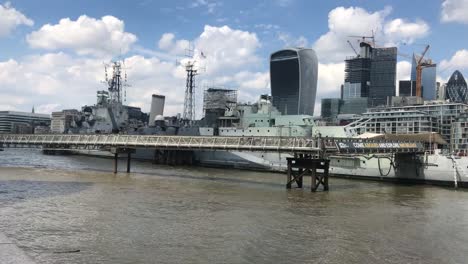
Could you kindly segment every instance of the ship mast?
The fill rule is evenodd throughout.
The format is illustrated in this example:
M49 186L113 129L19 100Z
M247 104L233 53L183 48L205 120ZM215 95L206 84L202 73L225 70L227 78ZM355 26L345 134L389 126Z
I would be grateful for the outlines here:
M119 61L115 61L111 63L112 71L112 75L109 79L107 73L107 68L110 65L106 65L106 83L108 87L109 95L109 104L118 103L122 104L125 99L126 95L124 88L129 86L126 79L126 73L124 74L125 78L122 78L122 63Z
M190 61L185 64L185 68L187 73L186 82L185 96L184 101L184 106L183 119L190 120L194 120L195 118L195 76L198 75L197 70L196 68L195 70L195 61Z

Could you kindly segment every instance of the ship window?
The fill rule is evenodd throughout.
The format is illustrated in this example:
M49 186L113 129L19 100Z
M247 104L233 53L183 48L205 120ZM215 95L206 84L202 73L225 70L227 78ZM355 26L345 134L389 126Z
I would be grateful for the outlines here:
M260 132L260 130L257 130L257 132Z

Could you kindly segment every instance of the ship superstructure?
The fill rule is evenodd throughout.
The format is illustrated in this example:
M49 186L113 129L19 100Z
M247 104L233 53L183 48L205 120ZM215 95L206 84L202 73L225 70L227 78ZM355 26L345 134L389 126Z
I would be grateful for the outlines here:
M94 133L128 133L136 130L140 127L143 127L145 122L147 122L147 115L142 113L140 108L128 106L124 104L126 97L126 87L128 87L126 74L123 70L123 63L119 61L115 61L105 67L105 84L108 89L97 91L96 104L91 106L83 106L80 112L74 115L69 128L64 132L73 133L81 133L85 134ZM110 69L110 75L108 75L108 69Z

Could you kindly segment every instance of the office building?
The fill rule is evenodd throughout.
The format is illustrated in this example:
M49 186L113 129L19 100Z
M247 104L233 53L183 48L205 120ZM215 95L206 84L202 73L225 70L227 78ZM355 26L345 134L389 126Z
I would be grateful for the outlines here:
M387 105L389 98L396 95L396 74L397 52L397 47L391 47L389 48L372 48L372 55L370 77L370 84L368 96L368 106L371 107L382 106Z
M406 80L400 80L399 83L399 95L400 97L407 96L416 96L416 81Z
M342 88L342 94L341 98L344 100L350 98L355 98L368 97L368 94L370 82L371 58L370 59L372 48L368 43L362 42L360 44L361 49L359 50L361 51L359 55L355 57L350 57L345 60L345 77L344 84Z
M358 98L349 98L345 100L343 100L340 109L340 114L361 114L367 111L367 99L369 98L364 97L360 97Z
M445 99L449 100L451 102L463 103L467 103L468 101L468 89L467 84L462 74L457 70L451 75L451 76L448 82L445 87Z
M337 117L340 113L340 109L342 104L342 100L338 98L323 98L321 101L321 116L324 121L331 122L335 121Z
M68 132L74 121L75 117L79 116L79 111L74 109L69 109L71 110L65 110L57 112L52 112L51 117L52 115L51 126L51 132L59 134L66 133Z
M429 59L425 59L422 63L423 65L421 79L422 92L422 96L424 100L435 100L437 97L436 91L437 87L436 80L436 74L437 68L435 64ZM419 55L413 54L412 66L411 71L411 81L416 81L417 73L416 66L417 68L417 63L420 59Z
M293 115L302 114L313 115L315 103L317 85L318 63L317 57L314 50L301 48L294 48L277 51L270 56L270 67L271 89L273 104L282 114Z
M51 119L50 115L33 113L26 112L10 111L0 111L0 133L23 133L21 134L29 133L33 133L35 127L40 126L50 126Z

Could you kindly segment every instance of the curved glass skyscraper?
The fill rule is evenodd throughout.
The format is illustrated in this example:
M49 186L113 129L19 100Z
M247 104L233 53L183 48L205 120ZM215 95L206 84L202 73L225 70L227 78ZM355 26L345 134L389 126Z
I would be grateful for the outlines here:
M272 54L270 60L270 69L271 89L273 104L282 114L295 115L300 114L313 115L314 110L317 86L318 60L314 50L302 48L293 48L278 51Z
M467 84L462 74L457 70L452 74L446 86L446 92L445 99L447 99L451 101L451 102L464 103L468 103L468 89Z

